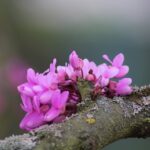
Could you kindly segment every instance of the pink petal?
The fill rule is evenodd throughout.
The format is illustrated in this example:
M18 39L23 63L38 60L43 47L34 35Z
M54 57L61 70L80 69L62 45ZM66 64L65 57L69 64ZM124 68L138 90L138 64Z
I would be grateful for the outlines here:
M57 109L53 107L46 113L45 117L44 115L44 120L47 121L51 121L57 117L61 114L61 110Z
M17 87L19 92L28 96L32 96L30 97L34 96L34 93L32 89L31 85L27 84L29 83L25 83Z
M89 74L88 76L87 74L86 80L91 81L95 81L95 76L93 74Z
M28 112L28 111L24 106L23 104L20 104L20 108L21 107L23 111ZM29 110L29 112L30 112L30 111Z
M40 105L39 98L36 96L34 96L33 101L33 106L35 111L40 112Z
M61 82L65 81L66 74L66 70L65 67L59 66L57 68L57 76L58 74L57 78L58 76L58 81Z
M132 90L133 89L129 86L126 86L122 87L116 89L117 94L124 95L126 95L131 94Z
M132 79L130 78L124 78L117 83L116 92L117 94L124 95L130 94L132 92L132 88L129 86L132 82Z
M37 93L44 91L43 90L43 89L40 85L36 85L32 87L33 91Z
M82 70L83 74L83 78L86 79L87 76L89 71L89 66L90 62L86 59L84 59L83 62L83 66Z
M68 91L63 91L65 92L61 93L61 99L59 100L60 102L58 107L57 105L57 108L61 108L65 107L66 103L68 99L69 93Z
M111 90L115 90L116 88L117 82L114 81L110 81L109 86L109 87Z
M33 110L31 99L27 96L23 95L21 95L21 97L23 105L21 104L22 109L27 112L32 112Z
M71 65L70 65L66 66L65 70L66 68L66 73L70 79L76 81L77 76L76 73Z
M95 71L93 70L97 69L97 67L95 63L91 61L89 64L89 69Z
M34 96L34 93L30 87L26 86L25 85L23 92L25 94L29 96Z
M44 117L41 113L35 112L31 112L33 113L26 114L24 118L23 119L20 124L20 128L27 130L31 130L35 128L40 126L41 125L45 123L44 121Z
M35 83L36 81L36 76L35 71L31 68L30 67L27 71L27 81L31 83Z
M104 73L108 68L106 64L104 63L98 66L98 74L100 75L104 74ZM97 75L96 74L96 76L97 76Z
M121 53L117 55L113 60L112 65L118 67L122 66L122 65L124 61L124 55Z
M104 77L107 78L112 78L116 76L118 74L119 70L118 68L114 67L109 67L104 74Z
M21 94L24 88L24 84L20 84L22 85L17 86L17 89Z
M58 106L59 106L60 92L60 90L56 90L55 92L54 90L51 100L52 105L57 107Z
M130 85L132 83L132 79L130 78L124 78L120 80L119 79L118 86Z
M53 89L53 90L57 88L58 80L57 75L53 73L49 73L48 75L47 73L46 80L46 87L49 88Z
M100 81L100 86L103 87L107 86L109 83L109 79L107 78L102 77Z
M112 62L109 57L109 56L105 54L101 56L110 63L112 64Z
M43 87L44 88L48 88L49 86L47 82L47 75L39 74L38 79L38 81L39 85Z
M83 65L83 61L80 59L75 51L74 51L70 54L69 59L69 61L72 67L76 69L81 69Z
M52 99L52 103L53 107L57 108L58 109L64 109L67 101L68 99L69 92L67 92L67 91L62 93L61 95L60 90L58 90L53 94Z
M120 78L126 75L129 71L129 67L127 66L121 66L119 69L119 73L114 77Z
M46 104L51 102L52 94L53 94L52 91L49 90L49 91L44 92L40 97L40 101L42 104Z
M53 61L50 65L50 72L51 72L55 73L56 69L56 62L57 62L56 58L54 59L53 60Z
M66 68L66 66L57 66L57 72L61 71L64 72L65 72Z

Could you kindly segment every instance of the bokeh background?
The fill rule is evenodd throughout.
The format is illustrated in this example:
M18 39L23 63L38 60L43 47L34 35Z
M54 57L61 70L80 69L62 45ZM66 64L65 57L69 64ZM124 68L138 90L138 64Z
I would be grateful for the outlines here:
M148 84L150 83L150 66L149 68L150 58L150 0L113 0L109 1L105 0L60 0L1 0L0 3L0 138L3 138L9 135L22 133L18 126L19 123L23 115L23 113L20 107L20 99L16 87L25 81L26 70L28 67L32 67L40 72L46 70L49 66L49 64L54 57L58 58L58 64L63 64L68 60L68 56L72 49L75 49L81 57L86 57L99 63L103 62L101 55L105 53L109 54L112 57L122 51L126 57L126 62L130 67L130 71L129 76L133 78L133 84L138 86ZM120 148L123 150L150 150L150 139L143 140L131 139L126 140L120 140L104 148L104 150L119 150Z

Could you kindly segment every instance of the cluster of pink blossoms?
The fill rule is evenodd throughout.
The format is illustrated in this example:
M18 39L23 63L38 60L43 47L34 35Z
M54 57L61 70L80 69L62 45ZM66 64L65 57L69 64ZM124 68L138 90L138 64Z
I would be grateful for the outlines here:
M79 78L86 80L92 83L94 88L93 90L93 94L100 94L106 96L111 97L119 95L129 95L132 91L130 85L132 81L130 78L123 78L129 71L129 66L123 65L124 59L124 55L120 53L111 61L107 55L103 55L103 58L109 62L109 66L105 63L97 65L92 61L87 60L89 59L80 59L77 54L74 50L69 57L69 63L64 66L56 66L56 59L51 63L49 69L42 73L37 73L32 69L28 69L27 74L27 82L17 87L21 95L22 101L21 108L27 113L23 119L20 124L20 128L27 130L31 130L44 124L48 124L56 122L60 122L69 116L77 111L77 104L81 101L81 97L80 93L78 89L77 82ZM118 82L115 80L121 78Z

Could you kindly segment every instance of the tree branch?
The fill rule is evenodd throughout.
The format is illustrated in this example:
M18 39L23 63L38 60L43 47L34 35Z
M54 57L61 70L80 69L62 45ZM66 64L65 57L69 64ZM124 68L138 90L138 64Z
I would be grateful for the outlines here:
M112 99L104 97L98 97L94 102L87 96L85 101L79 105L79 112L71 117L66 119L64 122L59 124L45 125L33 131L23 135L15 136L10 137L0 141L0 150L15 150L13 149L21 150L29 150L33 149L38 150L75 150L79 149L84 150L94 150L101 149L105 146L117 140L130 137L134 137L143 138L150 137L150 86L147 86L139 88L135 87L133 92L130 96L120 97L115 97Z

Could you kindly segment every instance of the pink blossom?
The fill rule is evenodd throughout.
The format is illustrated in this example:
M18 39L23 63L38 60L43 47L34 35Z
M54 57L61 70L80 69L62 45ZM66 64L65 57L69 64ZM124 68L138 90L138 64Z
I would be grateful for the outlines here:
M65 67L65 71L66 73L68 78L75 81L77 80L77 71L75 71L73 67L69 64Z
M117 75L114 77L120 78L126 75L129 71L129 67L125 65L123 65L124 59L124 55L121 53L116 56L115 57L112 62L111 60L110 60L108 56L109 55L103 55L103 58L112 64L112 66L113 66L119 69L119 71Z
M39 126L47 122L49 122L53 120L57 117L65 112L65 108L68 98L69 94L66 90L66 93L65 91L61 93L60 90L58 90L54 91L48 92L52 94L50 95L52 96L46 95L45 94L45 99L49 100L48 101L44 101L44 103L40 103L40 99L37 97L35 95L33 99L30 97L23 95L22 96L22 102L21 106L23 110L27 113L23 119L20 124L20 127L23 129L29 130L34 129L34 128Z
M18 91L20 92L22 101L21 107L25 112L26 114L22 120L20 124L20 128L27 130L31 130L44 124L58 122L62 122L66 117L71 115L77 111L77 104L81 102L81 94L79 90L77 82L79 78L91 82L93 85L93 96L101 94L108 97L112 97L116 95L127 95L131 93L132 89L130 85L132 81L130 78L122 78L117 83L117 79L122 77L127 74L128 70L128 66L123 65L124 59L123 54L119 54L111 61L107 55L103 55L104 59L111 63L108 65L104 63L97 65L96 63L87 59L82 59L80 58L74 50L69 57L69 63L62 66L56 66L57 59L53 59L53 61L50 65L49 69L48 69L43 73L37 73L31 68L27 70L27 82L22 84L23 85L18 86Z
M82 59L80 59L75 51L74 51L70 54L69 59L69 61L71 65L74 69L81 69L83 65L83 63Z
M50 65L50 71L51 73L55 73L56 69L56 65L57 61L56 59L53 59L53 61Z
M70 93L66 91L66 92L61 93L60 90L57 90L53 95L52 97L51 104L52 105L50 110L46 113L45 118L46 121L50 121L54 119L61 114L63 114L65 112L65 108L68 98L69 94Z
M67 77L66 67L62 66L57 66L57 76L60 83L63 82L65 82L65 78Z
M30 67L27 71L27 81L32 84L36 84L37 83L37 79L38 73L36 74L34 70L31 68Z
M30 113L27 113L23 119L20 124L20 128L27 130L29 130L29 131L44 124L45 123L44 120L44 115L41 113L36 112L38 111L34 111Z
M119 81L116 86L116 90L115 88L117 94L122 95L127 95L131 93L132 92L132 88L130 86L131 82L132 84L132 79L130 78L124 78L120 80Z
M117 75L119 71L116 67L111 66L107 66L106 65L105 70L102 75L100 79L100 83L102 87L104 87L108 85L111 78L113 78Z
M88 60L89 59L84 59L83 62L83 69L82 67L83 78L90 81L95 81L96 79L96 71L98 74L98 68L95 63Z

